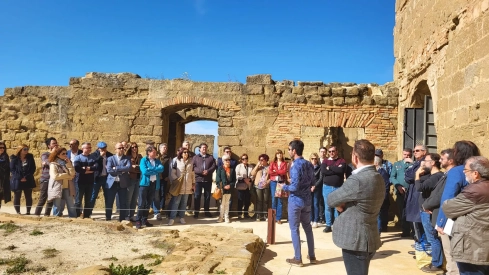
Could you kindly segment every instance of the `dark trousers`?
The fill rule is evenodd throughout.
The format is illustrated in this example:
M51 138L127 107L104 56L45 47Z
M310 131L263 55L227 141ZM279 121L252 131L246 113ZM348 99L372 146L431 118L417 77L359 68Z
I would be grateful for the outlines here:
M148 218L149 212L149 210L154 199L155 194L156 190L156 182L150 182L150 186L140 186L139 188L138 209L137 221L142 222L140 223L145 224Z
M91 205L91 197L93 190L94 183L84 184L77 183L76 186L75 206L77 215L77 217L80 217L83 211L84 217L85 218L91 217L93 205ZM84 200L84 205L82 209L82 206L82 200Z
M262 217L266 217L269 215L267 214L268 208L268 203L270 196L270 189L268 188L260 189L256 188L256 202L255 213L256 218Z
M98 195L101 187L102 187L104 198L105 201L106 199L106 188L105 188L107 180L107 176L100 176L95 179L95 182L93 186L93 190L91 194L90 202L93 207L95 206Z
M114 182L110 188L106 188L105 204L106 220L111 220L112 213L114 201L117 194L119 197L119 221L125 220L128 215L127 194L127 188L120 188L120 182Z
M45 203L46 205L44 216L50 216L54 201L48 202L46 203L48 196L48 189L49 181L41 181L40 184L40 192L39 201L35 210L35 215L40 216L44 205Z
M390 205L390 203L389 199L385 199L381 207L378 218L378 227L379 233L383 232L387 232L388 224L388 213Z
M325 221L325 210L324 197L322 195L322 184L321 187L315 189L319 189L318 191L320 192L319 201L319 220L320 222Z
M460 275L485 275L489 274L489 265L477 265L468 263L458 262L457 261L457 265L459 269Z
M17 213L20 214L20 201L22 193L23 191L24 193L24 194L26 202L26 209L27 209L26 213L29 214L30 214L30 212L32 204L32 189L23 189L25 190L20 190L14 191L14 207Z
M371 260L375 253L376 252L365 252L342 249L342 253L346 270L348 275L368 275L369 265Z
M407 236L411 234L411 223L406 221L405 204L405 194L397 194L396 203L398 207L399 211L398 217L401 225L402 230L402 234Z
M201 198L202 194L202 189L204 192L204 212L207 213L211 213L209 212L210 202L211 192L212 182L197 182L195 186L194 201L194 208L195 212L194 215L198 215L200 211Z
M237 208L238 213L238 217L241 217L243 208L244 206L244 213L245 217L248 217L249 215L248 210L249 212L250 201L251 197L250 190L248 189L244 190L238 190L238 210Z

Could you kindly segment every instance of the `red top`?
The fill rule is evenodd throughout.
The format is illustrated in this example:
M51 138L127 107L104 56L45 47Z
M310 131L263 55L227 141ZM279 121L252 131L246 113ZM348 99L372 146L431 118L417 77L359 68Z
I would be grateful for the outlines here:
M285 162L281 162L279 167L278 162L271 162L269 168L269 170L270 180L275 181L276 181L276 176L280 176L282 181L284 181L286 180L287 170L287 163Z

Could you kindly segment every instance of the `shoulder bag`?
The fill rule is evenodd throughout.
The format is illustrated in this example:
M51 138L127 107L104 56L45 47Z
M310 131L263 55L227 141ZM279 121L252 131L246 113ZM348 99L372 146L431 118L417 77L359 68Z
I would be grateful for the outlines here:
M171 187L170 185L169 193L173 196L178 196L180 193L183 182L185 178L187 166L187 163L185 163L185 168L181 176L176 179L172 180ZM177 164L175 159L175 163L173 165L173 169L178 169L176 164Z
M238 190L246 190L250 187L249 186L244 180L244 177L243 179L237 181L235 187ZM246 168L246 175L248 178L248 165Z

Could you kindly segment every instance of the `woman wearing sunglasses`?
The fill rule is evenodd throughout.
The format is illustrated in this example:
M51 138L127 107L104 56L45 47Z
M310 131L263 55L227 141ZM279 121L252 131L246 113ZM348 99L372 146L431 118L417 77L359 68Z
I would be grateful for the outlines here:
M70 218L77 218L76 211L74 204L74 200L75 194L74 190L70 190L70 181L72 181L75 175L75 171L70 159L67 156L67 150L64 148L58 148L51 152L48 159L50 165L50 169L49 173L50 177L50 182L49 180L50 187L53 186L54 181L60 182L62 184L61 191L61 196L54 199L53 216L62 216L65 205L68 210L68 214Z
M251 178L251 173L254 167L248 163L248 155L244 153L241 157L241 163L237 165L236 170L236 175L237 179L236 188L238 191L238 219L242 219L242 212L244 206L244 218L246 219L250 218L248 210L251 203L251 198L250 187L252 183Z
M11 189L14 193L14 207L17 213L20 214L20 200L23 191L25 196L26 204L26 215L30 215L30 211L32 206L32 189L36 187L34 179L34 174L36 170L36 167L33 155L29 153L29 149L27 145L23 144L19 146L18 145L16 154L10 157L10 169L12 174L11 185Z

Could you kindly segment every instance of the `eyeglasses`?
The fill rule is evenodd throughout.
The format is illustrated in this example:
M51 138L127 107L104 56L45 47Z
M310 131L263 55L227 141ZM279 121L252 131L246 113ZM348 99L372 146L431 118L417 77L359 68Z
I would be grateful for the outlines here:
M243 160L248 160L248 158L240 158Z
M469 169L463 169L463 171L464 173L469 171L472 172L475 170Z
M121 148L115 148L121 150L126 149L123 147L119 147Z
M414 152L419 152L424 151L426 150L420 149L415 149Z
M336 150L330 150L327 152L331 153L336 152Z
M225 151L225 153L231 153L231 151Z
M29 151L29 148L23 148L24 151Z
M139 148L137 147L139 146L133 146L130 148L135 149Z
M317 160L317 158L311 158L311 160Z

